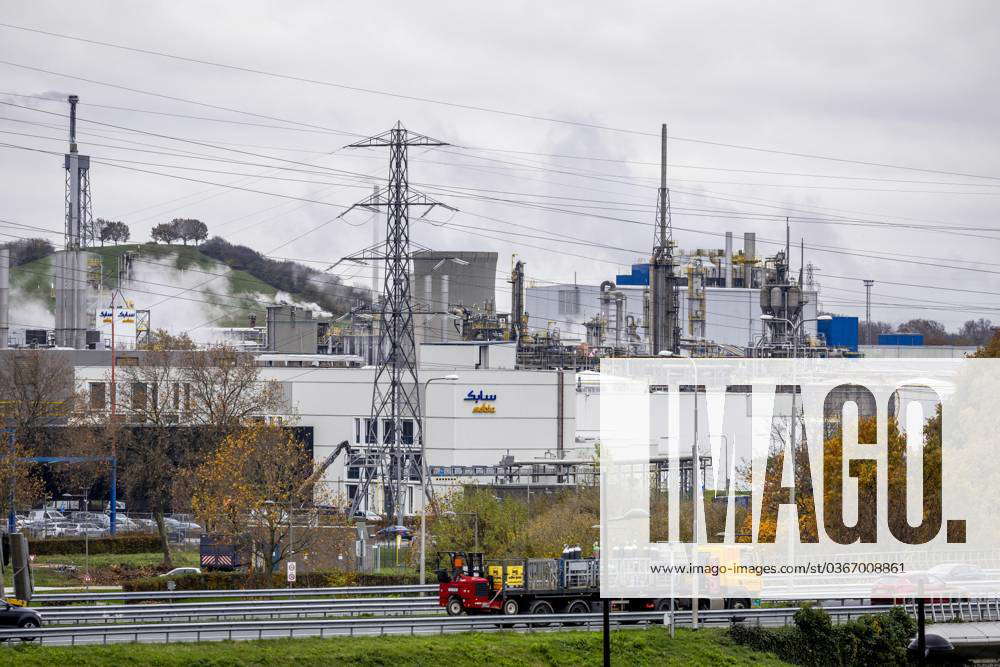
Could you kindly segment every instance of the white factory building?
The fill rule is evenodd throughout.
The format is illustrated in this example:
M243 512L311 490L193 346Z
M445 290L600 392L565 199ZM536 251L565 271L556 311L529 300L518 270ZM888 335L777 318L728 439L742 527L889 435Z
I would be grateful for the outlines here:
M441 474L440 468L497 466L503 459L542 464L564 461L593 462L600 437L600 374L592 371L514 370L514 343L460 343L421 345L420 378L427 466L436 470L430 478L436 492L447 492L469 482L490 483L489 475ZM346 439L356 452L377 444L370 439L385 437L384 425L369 428L374 368L357 366L358 358L332 355L262 354L257 357L262 379L280 383L288 410L279 417L287 424L310 429L314 461L322 462ZM707 465L706 488L726 488L726 471L748 454L750 394L745 388L733 387L727 393L722 439L736 450L736 457L724 455ZM712 455L707 411L695 412L692 393L681 393L678 407L683 417L677 437L685 457L694 441L694 415L698 413L699 453L703 458ZM98 392L103 399L108 377L108 353L101 351L75 351L74 360L78 385L81 391ZM346 458L338 458L322 477L323 501L340 504L351 497L359 477ZM667 454L667 394L651 390L650 459ZM408 511L419 510L422 501L418 482L414 479L407 490ZM791 416L790 395L777 396L774 416Z
M424 420L424 436L428 468L437 469L430 478L436 492L447 492L468 482L489 482L488 476L441 474L440 468L497 466L505 457L519 462L594 461L600 430L599 374L592 371L514 370L514 343L448 343L421 345L419 373ZM358 357L266 353L256 356L262 379L280 383L288 412L274 416L287 425L310 429L314 461L322 462L346 439L356 452L377 444L371 438L384 438L386 425L369 426L375 368L358 366ZM79 390L105 398L109 375L109 354L103 351L75 351L74 360ZM358 480L357 467L352 470L346 457L339 457L322 478L322 501L338 504L351 497ZM665 452L666 400L658 397L650 403L655 413L649 451L654 457ZM420 508L422 500L417 480L408 487L406 503L410 511ZM679 435L683 443L692 441L692 423L684 423ZM680 410L691 412L691 395L681 397ZM699 420L702 434L708 432L704 414ZM404 446L412 431L403 426ZM742 405L745 395L728 398Z
M592 456L593 444L577 444L575 435L576 379L573 371L514 370L515 343L459 343L421 345L419 375L428 466L494 466L504 457L529 458L573 458L580 447ZM288 408L285 415L275 415L291 425L312 429L313 455L317 463L325 459L344 439L358 449L373 446L368 435L375 368L359 366L360 358L329 355L264 354L257 357L262 379L279 382ZM107 353L78 351L74 353L77 382L82 391L104 394L109 372ZM326 497L349 498L357 479L342 456L327 470L323 478ZM420 489L415 482L409 490L408 507L420 507ZM437 477L434 484L441 486L455 485L459 480ZM380 424L375 429L376 437L383 438L386 428ZM403 425L404 445L409 430Z

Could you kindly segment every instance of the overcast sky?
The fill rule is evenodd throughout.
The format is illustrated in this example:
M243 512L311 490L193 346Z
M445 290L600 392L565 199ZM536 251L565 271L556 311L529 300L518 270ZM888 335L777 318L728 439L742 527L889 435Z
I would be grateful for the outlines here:
M334 219L388 173L384 150L342 150L356 136L380 133L399 119L410 129L454 144L451 148L411 151L410 183L461 211L436 210L413 224L412 239L437 250L497 250L502 273L517 252L534 281L601 282L650 251L658 174L660 123L670 124L670 180L676 241L682 248L721 248L724 231L756 231L760 251L772 254L790 215L793 240L803 237L828 311L864 316L863 278L875 279L873 317L893 322L928 316L954 327L973 317L1000 321L1000 149L1000 6L995 2L714 2L415 3L3 2L0 22L339 85L334 86L283 79L0 27L0 99L33 109L2 105L0 142L56 153L0 147L0 218L53 232L3 227L11 235L44 235L61 242L66 118L66 104L18 96L81 97L79 150L94 157L91 173L94 215L128 222L134 240L146 240L151 226L175 217L199 217L214 234L274 256L302 259L321 269L371 242L370 215L359 211ZM847 160L838 161L698 143L690 139ZM341 265L336 272L364 281L369 271ZM510 299L500 281L497 296L502 308Z

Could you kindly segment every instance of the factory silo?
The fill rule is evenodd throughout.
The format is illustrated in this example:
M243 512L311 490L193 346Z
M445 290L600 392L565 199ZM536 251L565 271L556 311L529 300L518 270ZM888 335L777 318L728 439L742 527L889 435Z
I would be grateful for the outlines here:
M421 251L413 253L413 279L411 283L411 293L414 304L421 304L426 307L423 326L419 326L418 338L426 342L441 342L461 339L460 328L455 326L456 319L448 314L454 307L461 306L473 311L494 308L496 299L495 286L498 254L493 252L453 251Z

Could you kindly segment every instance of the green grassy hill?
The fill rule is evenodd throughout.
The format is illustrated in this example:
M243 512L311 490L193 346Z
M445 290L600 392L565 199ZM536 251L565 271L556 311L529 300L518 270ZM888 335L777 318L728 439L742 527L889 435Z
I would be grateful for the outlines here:
M260 301L270 301L278 293L274 287L243 270L236 270L202 253L196 246L168 245L147 243L98 247L89 249L101 258L101 280L105 290L117 287L118 256L127 251L136 253L134 272L136 279L128 295L139 309L148 307L186 288L175 300L187 306L196 306L202 301L206 311L213 310L222 316L212 326L245 326L249 312L256 312L262 325L265 305ZM51 255L11 269L12 309L18 308L18 299L26 298L46 305L50 313L55 309ZM153 328L171 324L154 314Z

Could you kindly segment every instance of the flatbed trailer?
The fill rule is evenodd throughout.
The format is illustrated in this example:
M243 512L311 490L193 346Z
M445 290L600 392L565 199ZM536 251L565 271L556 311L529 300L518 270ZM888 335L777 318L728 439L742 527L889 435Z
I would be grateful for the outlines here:
M595 558L557 558L509 560L484 563L482 554L451 552L450 557L451 570L437 570L439 585L439 603L449 615L498 613L506 615L569 613L586 613L600 611L604 602L600 596L599 573L599 560ZM690 607L691 600L664 598L611 599L612 609L620 611L665 611ZM738 609L750 607L752 601L748 598L699 599L699 608Z

